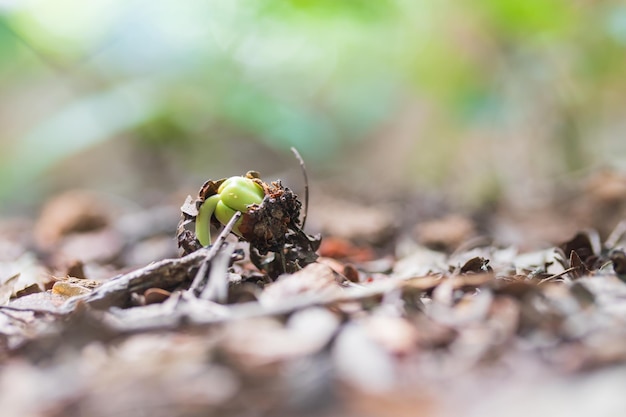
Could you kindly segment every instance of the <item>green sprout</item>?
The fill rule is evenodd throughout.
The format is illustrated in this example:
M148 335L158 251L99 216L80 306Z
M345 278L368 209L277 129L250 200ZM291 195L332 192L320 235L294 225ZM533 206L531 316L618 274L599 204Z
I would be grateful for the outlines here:
M214 216L222 225L226 225L234 215L238 212L246 213L250 205L257 204L261 204L265 195L263 187L254 180L254 174L247 174L245 177L241 176L236 176L226 179L218 188L217 193L207 198L200 207L197 215L195 232L198 240L202 246L209 246L211 242L210 227L211 218ZM241 235L239 229L242 219L239 220L232 229L237 235Z
M286 272L294 272L315 261L321 240L321 235L308 235L302 230L306 220L306 209L308 205L308 182L303 160L295 149L292 150L300 163L305 178L305 204L304 217L300 219L302 204L295 193L283 186L280 180L269 182L262 181L259 174L251 170L243 176L237 176L216 180L207 179L201 187L196 198L188 196L181 207L182 217L177 227L176 238L183 255L189 254L212 244L210 230L211 224L225 226L213 246L217 252L223 245L225 237L232 232L249 245L250 260L258 269L263 271L272 279Z

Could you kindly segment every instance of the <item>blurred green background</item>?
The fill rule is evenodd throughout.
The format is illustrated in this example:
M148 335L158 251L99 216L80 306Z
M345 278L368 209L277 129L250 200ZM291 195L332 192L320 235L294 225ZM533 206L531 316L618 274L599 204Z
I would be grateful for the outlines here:
M626 169L626 5L619 1L481 0L462 2L450 0L292 0L272 1L214 0L196 1L96 0L0 1L0 210L8 211L39 202L52 193L67 187L88 187L122 194L168 192L180 187L256 169L270 177L296 165L288 149L296 145L308 163L310 174L316 178L342 179L394 190L423 189L445 192L473 205L501 198L529 199L548 186L606 165Z

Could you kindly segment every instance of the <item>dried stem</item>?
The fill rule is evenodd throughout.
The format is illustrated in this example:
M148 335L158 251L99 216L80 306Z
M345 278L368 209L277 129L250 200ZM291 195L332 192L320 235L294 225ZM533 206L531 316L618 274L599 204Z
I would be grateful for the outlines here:
M228 269L230 264L230 260L235 248L234 244L226 242L222 250L217 253L211 264L208 283L200 295L200 298L223 304L227 301L229 284Z
M571 272L580 268L579 266L573 266L558 273L548 277L541 280L538 284L539 285L543 284L545 282L550 281L565 275L570 272Z
M304 214L303 216L301 229L304 229L306 222L308 212L309 200L309 193L308 176L305 164L303 159L295 147L291 147L291 151L293 152L295 156L298 160L302 171L305 183L304 209Z
M621 239L626 233L626 220L622 220L614 229L606 240L605 245L607 248L612 249L618 244Z

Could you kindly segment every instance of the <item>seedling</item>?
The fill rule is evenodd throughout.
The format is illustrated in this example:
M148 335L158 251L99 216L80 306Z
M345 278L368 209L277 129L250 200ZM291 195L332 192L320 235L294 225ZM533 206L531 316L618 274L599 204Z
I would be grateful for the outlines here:
M181 209L183 218L179 226L177 235L179 246L186 254L211 244L210 226L225 226L238 211L242 215L233 225L232 232L250 244L250 259L258 268L266 271L272 278L284 272L293 272L316 260L316 252L322 239L318 236L310 236L304 233L301 228L304 221L300 220L301 203L296 195L278 181L264 183L257 172L251 171L245 175L232 177L215 181L211 180L204 183L194 201L190 195Z

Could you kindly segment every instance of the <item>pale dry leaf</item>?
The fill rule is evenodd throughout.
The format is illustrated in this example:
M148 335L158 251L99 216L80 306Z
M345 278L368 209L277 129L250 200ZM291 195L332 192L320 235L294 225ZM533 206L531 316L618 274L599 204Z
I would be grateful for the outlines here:
M275 307L283 304L287 304L297 298L304 297L323 297L337 295L342 292L342 287L337 283L334 271L329 266L318 263L314 263L308 265L300 271L290 275L284 275L278 278L276 282L268 286L260 295L259 301L262 305Z
M445 254L422 247L416 247L409 255L397 261L393 268L393 276L400 279L406 279L424 276L435 273L442 273L447 272L448 266L447 260Z
M364 327L369 337L384 348L389 352L396 355L407 355L417 348L418 336L416 327L401 317L377 314L370 317L364 321Z
M475 225L473 221L466 217L458 215L450 215L442 218L421 223L416 226L415 231L418 242L426 246L436 248L452 249L456 248L475 234Z
M9 306L20 309L26 309L52 311L58 310L68 298L57 294L53 294L49 291L27 295L13 300L9 304Z
M53 285L52 292L53 294L65 297L70 297L82 295L90 293L94 289L101 285L101 282L90 280L69 277L60 279Z
M82 190L72 190L58 195L47 202L43 209L34 231L37 244L43 249L52 249L65 236L72 233L97 230L106 226L110 221L110 204L97 194Z
M226 352L236 358L237 362L248 367L257 367L284 361L314 353L320 348L317 342L299 338L300 334L284 327L279 321L273 319L266 318L262 319L254 319L233 323L225 328L223 339L223 345Z
M74 234L72 234L65 237L59 247L59 257L67 259L77 259L85 263L97 262L98 263L104 263L109 262L117 257L124 248L123 236L116 230L110 228Z
M258 366L313 354L319 352L331 339L339 325L339 320L336 315L323 308L310 308L294 313L285 325L274 319L263 318L247 320L232 324L225 328L223 340L227 351L249 366Z
M296 312L290 317L286 324L286 328L293 334L295 338L302 342L310 345L311 351L316 351L322 348L331 338L339 326L340 322L337 316L324 308L318 307L311 307Z
M17 280L13 284L11 296L15 296L16 293L34 284L43 289L46 283L50 281L50 277L47 270L42 266L40 262L33 253L27 252L13 260L0 262L0 283L11 277L18 276Z
M0 285L0 305L4 305L8 303L14 291L15 285L19 277L19 273L4 280Z
M383 241L393 234L396 226L396 220L391 209L383 205L369 205L356 203L347 199L339 199L335 197L323 196L317 198L318 203L310 208L311 212L310 218L316 229L320 230L325 235L336 236L351 241L374 243ZM318 210L317 207L323 207L323 210Z
M351 385L364 391L377 393L389 391L395 386L397 370L392 356L369 336L365 327L359 323L350 323L344 327L335 342L332 353L339 378Z

